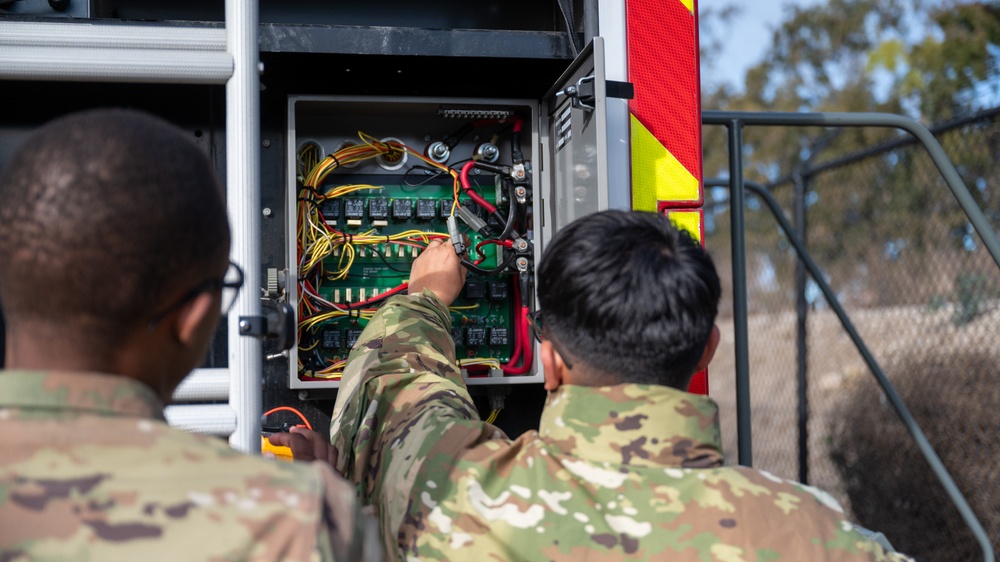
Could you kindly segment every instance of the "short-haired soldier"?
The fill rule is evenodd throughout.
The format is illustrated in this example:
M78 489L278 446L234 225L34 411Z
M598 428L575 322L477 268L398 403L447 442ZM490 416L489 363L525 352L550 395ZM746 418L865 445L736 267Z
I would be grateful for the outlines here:
M548 398L537 430L510 441L498 429L480 420L457 368L447 305L460 293L465 275L451 246L433 242L415 262L410 277L410 295L393 297L372 319L348 361L334 413L332 438L345 474L360 484L363 500L375 504L387 549L398 559L467 560L812 560L907 560L870 540L846 520L837 503L824 492L745 467L723 467L717 405L709 398L684 392L693 374L709 364L720 338L715 322L721 289L714 265L698 243L659 214L609 211L583 217L559 231L546 249L537 271L539 310L532 314Z
M352 486L334 475L327 465L294 465L238 454L219 439L176 431L166 425L162 408L180 382L203 358L220 317L242 283L242 271L228 259L230 237L222 191L204 152L178 128L148 114L124 110L95 110L58 119L30 134L0 174L0 299L6 324L6 369L0 376L0 560L359 560L364 541L356 540L360 522Z

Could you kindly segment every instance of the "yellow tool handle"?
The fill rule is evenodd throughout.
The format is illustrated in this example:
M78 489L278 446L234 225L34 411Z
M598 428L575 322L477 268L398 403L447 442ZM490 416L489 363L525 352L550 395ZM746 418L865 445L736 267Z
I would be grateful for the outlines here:
M261 439L261 450L262 454L270 453L277 459L281 461L290 462L294 461L292 451L289 447L272 445L266 437L262 436Z

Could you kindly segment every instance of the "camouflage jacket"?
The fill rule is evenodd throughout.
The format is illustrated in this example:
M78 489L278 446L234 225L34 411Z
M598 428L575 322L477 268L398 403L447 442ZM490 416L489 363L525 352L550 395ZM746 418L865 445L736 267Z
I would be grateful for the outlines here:
M360 485L363 498L376 506L387 550L401 560L618 560L622 559L732 561L908 560L862 537L845 518L835 500L818 490L749 468L723 467L717 407L713 400L660 386L626 384L608 387L564 386L549 396L538 432L529 432L514 441L479 418L457 369L447 310L432 294L393 297L370 322L350 357L335 408L332 440L340 451L339 468Z
M360 538L354 487L333 474L328 466L284 463L239 454L220 439L189 434L169 427L164 420L162 407L150 388L120 376L80 373L0 371L0 561L122 561L185 560L310 561L359 559L364 542Z

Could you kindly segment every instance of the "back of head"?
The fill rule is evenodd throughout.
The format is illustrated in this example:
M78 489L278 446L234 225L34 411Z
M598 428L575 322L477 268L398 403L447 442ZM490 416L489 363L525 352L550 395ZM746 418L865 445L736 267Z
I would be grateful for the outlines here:
M30 135L10 160L0 179L0 293L9 332L27 328L32 333L53 332L64 344L92 346L95 352L109 348L145 321L177 291L214 275L228 252L229 234L222 191L209 162L199 147L179 129L152 115L130 110L96 110L54 120Z
M539 264L537 292L547 334L574 358L574 370L579 362L593 375L593 384L643 383L685 388L706 346L715 321L721 290L718 276L710 257L688 233L674 228L666 217L655 213L604 211L578 219L557 233Z

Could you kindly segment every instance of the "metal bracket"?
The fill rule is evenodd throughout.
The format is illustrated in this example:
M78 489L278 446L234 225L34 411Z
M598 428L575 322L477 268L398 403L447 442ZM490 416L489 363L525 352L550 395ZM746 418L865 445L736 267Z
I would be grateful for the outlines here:
M570 98L572 107L588 111L592 111L596 108L593 104L595 99L594 88L595 76L591 75L580 78L577 83L557 92L555 96L566 96Z
M596 97L595 92L595 75L581 77L575 84L557 92L555 96L566 96L570 98L572 107L589 111L593 111ZM628 99L634 99L634 88L633 83L607 80L605 84L605 97Z
M295 327L295 310L288 302L262 301L263 316L240 316L238 326L240 335L262 339L275 340L277 347L281 350L289 350L295 343L296 332Z

